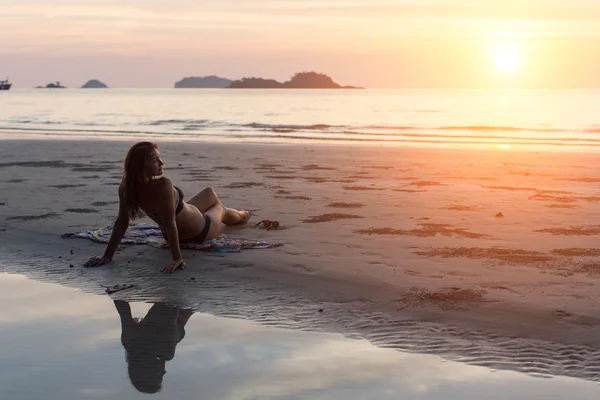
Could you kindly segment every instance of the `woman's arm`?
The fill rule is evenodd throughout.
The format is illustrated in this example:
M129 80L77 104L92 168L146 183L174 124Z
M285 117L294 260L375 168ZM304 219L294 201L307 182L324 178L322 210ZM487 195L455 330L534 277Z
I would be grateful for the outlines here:
M97 256L93 257L84 264L84 267L96 267L107 263L111 261L118 246L129 226L129 220L128 209L121 191L119 191L119 199L120 199L118 216L113 227L110 239L103 256Z

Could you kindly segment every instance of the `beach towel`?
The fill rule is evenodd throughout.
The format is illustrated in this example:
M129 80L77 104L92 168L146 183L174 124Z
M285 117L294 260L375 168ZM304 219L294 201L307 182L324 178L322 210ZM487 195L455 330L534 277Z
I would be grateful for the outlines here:
M232 238L226 235L222 234L218 238L205 241L200 244L192 243L180 244L181 249L189 249L202 251L219 252L240 252L245 249L264 249L276 247L283 245L282 243L270 242L237 238ZM158 226L149 224L142 223L135 225L131 225L126 232L120 244L131 245L149 245L160 248L168 248L168 244L164 239ZM89 239L101 243L108 243L113 227L109 225L96 230L89 230L84 232L72 233L66 233L60 236L63 238L80 238Z

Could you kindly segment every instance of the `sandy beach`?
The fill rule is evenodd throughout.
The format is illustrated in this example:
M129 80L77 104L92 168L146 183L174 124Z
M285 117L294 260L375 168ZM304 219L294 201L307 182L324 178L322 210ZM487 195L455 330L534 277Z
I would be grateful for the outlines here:
M127 300L152 301L163 298L219 315L241 316L269 325L338 332L353 337L364 337L377 345L434 354L473 364L532 373L565 375L600 381L600 248L597 244L600 227L599 156L592 153L524 152L509 150L453 150L356 146L160 143L166 174L189 198L206 186L213 186L227 206L249 209L254 214L246 227L226 228L227 235L285 243L282 247L225 254L184 250L187 269L167 277L159 271L170 260L170 251L146 246L122 246L110 265L88 270L81 266L89 257L103 253L104 245L81 239L61 239L60 234L98 228L113 222L117 212L117 191L123 159L131 141L6 140L0 142L0 272L16 273L94 293L103 293L101 285L134 284L132 289L113 295ZM277 220L281 226L275 230L254 229L254 224L264 219Z

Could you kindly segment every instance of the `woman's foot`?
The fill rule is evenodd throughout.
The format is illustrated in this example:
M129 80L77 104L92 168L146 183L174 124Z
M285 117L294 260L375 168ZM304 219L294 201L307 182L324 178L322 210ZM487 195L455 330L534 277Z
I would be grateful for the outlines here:
M247 224L251 216L251 214L249 211L245 210L241 210L240 213L244 215L243 216L239 223L236 225L243 225Z
M228 226L246 225L251 216L251 213L245 210L238 211L233 209L227 209L223 218L223 223Z

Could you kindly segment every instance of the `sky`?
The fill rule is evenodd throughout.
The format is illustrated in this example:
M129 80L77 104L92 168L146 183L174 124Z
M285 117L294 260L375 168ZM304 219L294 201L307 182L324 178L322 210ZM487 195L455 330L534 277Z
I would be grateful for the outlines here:
M174 82L186 76L216 75L231 79L254 76L285 81L298 71L314 71L329 74L337 83L375 88L600 88L600 0L122 0L0 0L0 79L9 76L15 87L30 87L58 80L68 86L80 86L89 79L98 79L113 87L173 87Z

